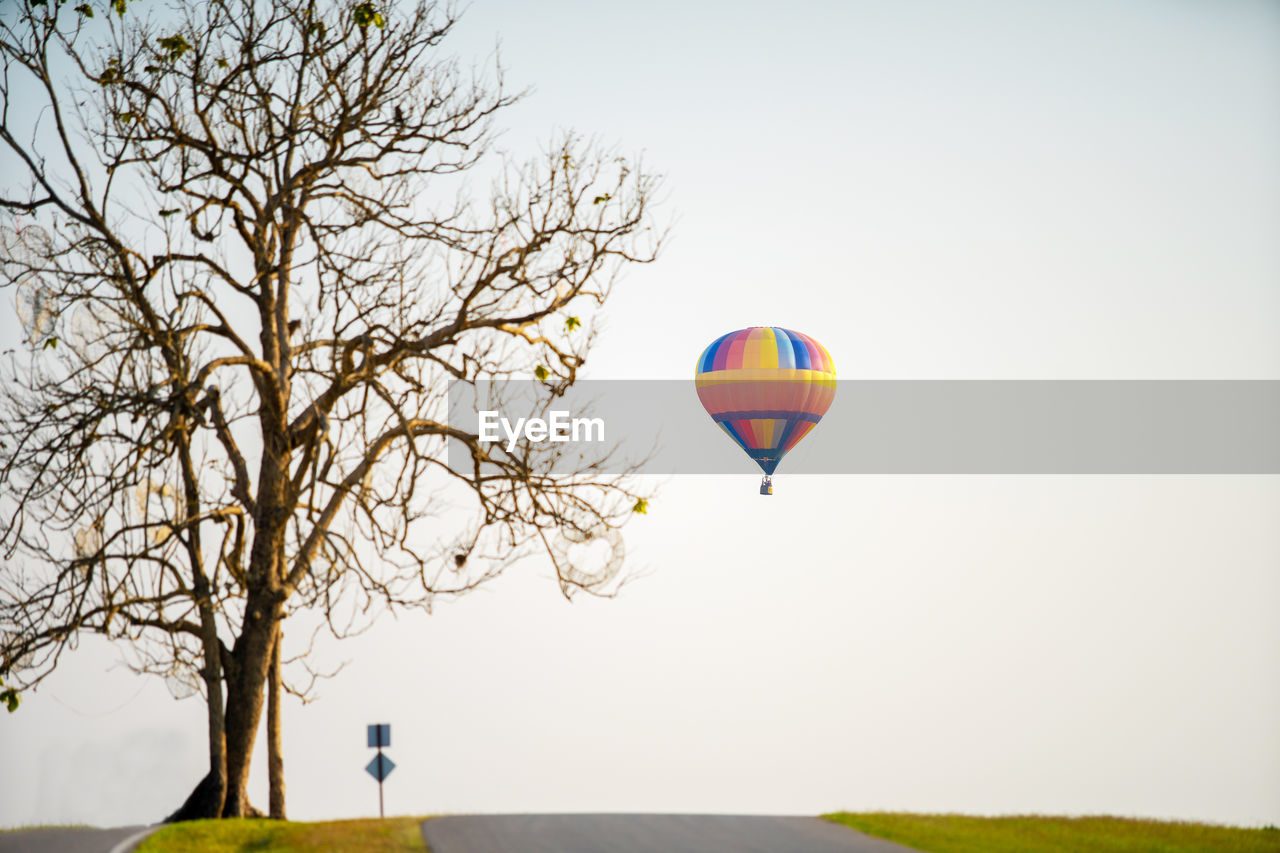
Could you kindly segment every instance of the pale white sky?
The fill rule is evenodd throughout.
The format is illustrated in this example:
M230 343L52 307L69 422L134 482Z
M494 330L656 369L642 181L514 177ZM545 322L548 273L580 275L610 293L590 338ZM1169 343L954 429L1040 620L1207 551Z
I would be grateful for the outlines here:
M1273 477L786 477L765 500L747 463L742 477L674 478L627 534L628 552L645 575L612 600L562 600L546 566L532 562L432 615L388 619L331 655L351 662L312 705L287 711L286 762L291 816L315 819L377 813L364 724L393 723L391 813L552 810L815 812L839 808L1144 815L1245 823L1280 823L1280 479ZM499 37L512 84L537 90L508 115L504 146L522 154L565 127L618 143L664 173L675 238L659 263L627 274L588 372L595 378L682 377L714 336L750 324L777 324L812 334L831 351L843 378L1280 378L1280 6L1269 2L1014 2L533 4L474 0L452 46L480 60ZM206 767L202 708L116 667L114 651L89 642L14 716L0 719L0 825L57 820L117 824L155 820L176 807ZM253 799L266 803L264 760Z

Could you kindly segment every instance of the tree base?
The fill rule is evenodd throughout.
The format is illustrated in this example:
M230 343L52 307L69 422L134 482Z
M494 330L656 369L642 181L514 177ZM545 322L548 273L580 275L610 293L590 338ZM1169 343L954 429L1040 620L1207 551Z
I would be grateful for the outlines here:
M221 817L225 784L210 771L197 785L182 805L174 812L164 819L164 823L173 823L191 820L216 818Z
M174 812L164 819L163 823L175 823L184 821L228 817L224 813L224 784L210 772L196 786L183 804ZM244 817L263 818L268 817L265 813L250 804L246 804L246 812Z

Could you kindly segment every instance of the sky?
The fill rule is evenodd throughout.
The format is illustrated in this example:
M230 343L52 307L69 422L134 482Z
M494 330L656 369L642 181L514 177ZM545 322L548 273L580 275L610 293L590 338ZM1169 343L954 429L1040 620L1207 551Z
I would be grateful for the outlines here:
M377 813L364 725L390 722L395 770L385 786L388 813L599 811L814 813L839 809L1127 815L1280 825L1280 479L1273 476L792 476L781 467L772 498L762 499L746 459L741 476L667 478L648 512L625 528L630 582L615 599L561 598L550 565L530 560L472 595L392 620L325 653L346 666L310 705L286 707L285 761L291 818L326 819ZM503 147L523 154L568 128L616 145L665 175L663 207L673 235L658 263L628 271L609 303L589 378L688 378L700 350L723 332L761 323L801 330L825 344L843 379L1280 379L1280 6L1269 2L951 2L544 4L474 0L450 40L457 55L483 62L497 44L512 87L533 89L504 119ZM113 648L89 640L0 727L0 822L150 823L177 807L206 768L200 700L174 701L159 681L130 674ZM266 805L265 755L258 756L251 798Z

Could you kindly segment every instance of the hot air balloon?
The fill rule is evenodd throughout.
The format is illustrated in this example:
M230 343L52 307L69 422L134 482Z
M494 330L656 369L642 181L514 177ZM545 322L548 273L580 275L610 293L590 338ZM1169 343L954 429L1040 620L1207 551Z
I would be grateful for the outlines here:
M834 363L826 349L808 335L778 327L753 327L724 334L709 345L698 359L694 380L699 398L713 419L764 471L760 494L772 495L772 476L783 456L814 428L834 400L836 382Z

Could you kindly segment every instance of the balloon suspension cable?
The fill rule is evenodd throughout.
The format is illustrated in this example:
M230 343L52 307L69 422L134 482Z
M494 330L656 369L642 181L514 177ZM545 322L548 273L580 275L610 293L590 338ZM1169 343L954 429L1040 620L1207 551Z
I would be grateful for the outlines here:
M770 475L764 475L760 488L760 495L773 495L773 490L772 481Z

